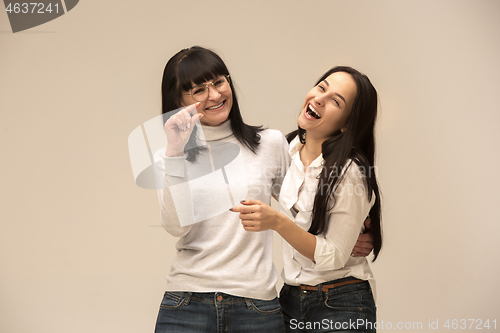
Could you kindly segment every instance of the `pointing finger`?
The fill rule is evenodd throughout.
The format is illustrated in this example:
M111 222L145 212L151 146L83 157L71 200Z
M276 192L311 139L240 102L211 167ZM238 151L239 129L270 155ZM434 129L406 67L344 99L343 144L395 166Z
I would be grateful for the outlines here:
M255 206L240 206L232 207L230 210L230 211L237 212L245 214L252 213L259 209L257 208L260 206Z

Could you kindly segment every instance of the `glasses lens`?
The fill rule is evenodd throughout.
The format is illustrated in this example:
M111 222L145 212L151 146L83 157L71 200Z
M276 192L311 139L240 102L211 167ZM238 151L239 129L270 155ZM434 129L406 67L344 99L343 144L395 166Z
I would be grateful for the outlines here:
M213 85L219 92L223 92L227 90L229 87L229 82L227 77L223 76L222 76L213 81Z
M207 88L205 85L202 85L192 88L191 92L191 96L192 96L194 100L201 102L205 100L208 96L208 93Z
M229 76L222 76L213 80L212 82L205 85L204 84L196 86L192 88L190 93L194 100L201 102L207 99L209 95L208 87L211 83L215 89L219 92L223 92L229 89L230 85L229 80Z

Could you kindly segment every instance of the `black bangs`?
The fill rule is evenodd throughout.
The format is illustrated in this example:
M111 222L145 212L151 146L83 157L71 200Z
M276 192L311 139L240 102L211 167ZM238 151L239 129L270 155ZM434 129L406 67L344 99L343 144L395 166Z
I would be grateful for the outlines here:
M180 62L177 73L180 86L183 91L187 91L191 89L193 83L197 85L213 79L218 76L223 75L228 75L229 73L226 67L220 58L219 58L212 53L204 52L198 52L186 55Z

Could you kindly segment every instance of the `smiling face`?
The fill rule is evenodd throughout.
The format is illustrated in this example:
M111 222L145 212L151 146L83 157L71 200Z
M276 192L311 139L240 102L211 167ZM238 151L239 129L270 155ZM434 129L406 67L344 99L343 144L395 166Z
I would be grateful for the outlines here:
M220 92L216 90L212 84L210 84L208 98L200 103L200 107L196 110L204 115L200 120L202 125L211 126L218 126L228 119L233 103L232 92L230 86L226 91ZM192 96L185 94L188 92L183 92L181 100L182 107L196 103ZM214 80L212 80L204 82L206 84ZM192 87L196 86L193 82Z
M307 132L307 138L313 138L325 141L336 132L345 128L348 119L357 93L357 87L355 82L351 75L345 72L335 72L319 83L315 87L310 90L306 96L303 108L298 120L298 125Z

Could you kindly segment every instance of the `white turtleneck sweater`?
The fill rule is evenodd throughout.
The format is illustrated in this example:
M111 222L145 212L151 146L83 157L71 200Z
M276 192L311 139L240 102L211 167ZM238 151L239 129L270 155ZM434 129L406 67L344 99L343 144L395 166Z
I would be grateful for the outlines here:
M255 199L270 205L271 194L278 197L283 179L290 162L287 141L278 130L265 130L259 133L261 137L256 155L243 145L233 136L229 120L216 127L201 126L207 145L195 162L189 162L183 157L165 158L165 148L155 153L155 160L161 162L167 185L165 189L157 189L161 208L160 219L168 232L181 238L176 244L177 254L171 265L171 270L167 277L167 291L222 292L236 296L269 300L277 296L275 286L278 276L273 264L272 249L272 231L258 232L248 232L243 229L238 213L234 213L228 210L242 199Z

